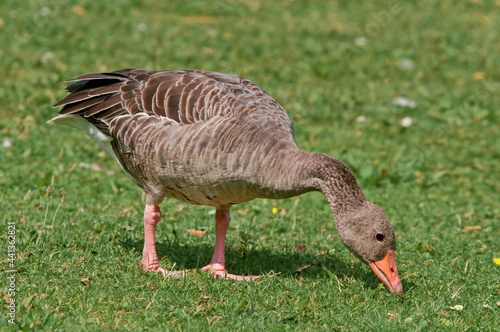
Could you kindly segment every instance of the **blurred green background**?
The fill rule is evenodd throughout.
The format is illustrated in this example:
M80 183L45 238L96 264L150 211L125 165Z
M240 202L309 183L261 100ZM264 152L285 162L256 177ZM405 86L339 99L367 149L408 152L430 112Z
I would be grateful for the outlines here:
M0 326L15 330L100 330L215 329L396 330L473 330L498 331L500 306L499 267L492 259L500 256L500 172L500 39L500 1L491 1L261 1L18 1L2 0L0 15L0 221L16 223L16 323L0 322ZM97 145L78 131L69 128L48 126L45 122L58 112L50 107L65 95L63 81L85 73L117 70L122 68L165 69L196 69L238 74L258 84L285 108L294 122L297 144L303 149L330 154L350 166L368 198L381 206L392 221L398 240L398 265L405 292L401 298L388 293L371 271L356 260L339 241L327 203L318 192L283 201L259 200L235 207L227 244L228 270L234 273L282 273L253 283L213 280L200 272L187 279L166 279L140 270L143 200L138 189ZM214 243L214 223L210 208L185 205L169 199L162 204L163 217L158 227L157 240L163 267L192 269L209 263ZM8 270L7 233L2 231L2 267ZM8 282L2 277L0 291L7 311ZM209 228L203 237L191 236L188 229ZM315 264L296 277L297 267ZM451 309L463 304L464 310Z

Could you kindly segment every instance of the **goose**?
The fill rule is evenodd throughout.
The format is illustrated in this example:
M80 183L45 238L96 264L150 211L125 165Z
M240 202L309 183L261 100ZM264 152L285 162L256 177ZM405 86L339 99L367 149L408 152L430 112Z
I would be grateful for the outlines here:
M172 198L192 204L215 207L215 245L211 263L201 268L213 277L250 281L260 277L230 274L225 267L225 240L230 221L230 207L259 198L283 199L319 190L325 197L331 209L340 239L353 254L370 267L391 292L401 294L403 290L396 263L396 241L393 227L381 208L367 200L350 169L342 162L327 155L300 150L295 143L293 123L281 105L254 83L246 79L230 74L193 70L176 70L156 71L132 69L124 69L118 71L86 74L63 82L73 82L65 89L70 93L53 107L63 106L57 116L48 121L49 124L61 124L79 129L96 141L105 152L115 159L131 180L145 191L144 227L144 243L141 266L144 270L159 272L166 276L181 277L186 275L186 271L171 271L160 267L155 246L155 228L161 216L159 205L165 198Z

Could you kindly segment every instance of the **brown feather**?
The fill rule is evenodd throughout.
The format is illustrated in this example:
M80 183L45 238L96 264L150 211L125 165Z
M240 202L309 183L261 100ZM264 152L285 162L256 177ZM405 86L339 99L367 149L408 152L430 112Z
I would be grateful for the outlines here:
M72 114L76 114L83 110L84 110L103 101L107 99L108 96L104 95L105 96L101 96L95 97L78 102L70 104L66 104L63 108L59 113L61 115Z
M84 116L87 117L91 116L96 115L104 110L105 110L118 104L121 106L121 99L119 94L115 94L113 95L108 95L106 96L107 98L101 102L96 104L85 111Z
M90 97L91 96L96 96L105 94L109 94L113 93L120 92L122 85L123 87L123 82L119 82L119 83L112 84L93 89L89 92Z

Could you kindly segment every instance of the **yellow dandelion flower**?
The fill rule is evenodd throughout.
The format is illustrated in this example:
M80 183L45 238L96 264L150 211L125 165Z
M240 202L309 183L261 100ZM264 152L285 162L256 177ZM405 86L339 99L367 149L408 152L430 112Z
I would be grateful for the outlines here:
M279 213L278 212L278 208L274 207L272 209L272 213L275 214Z
M498 265L500 265L500 258L493 258L493 262Z

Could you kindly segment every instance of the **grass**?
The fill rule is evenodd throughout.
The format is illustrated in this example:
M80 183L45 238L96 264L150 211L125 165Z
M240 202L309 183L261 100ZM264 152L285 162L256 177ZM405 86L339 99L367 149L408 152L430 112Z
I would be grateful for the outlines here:
M307 1L133 1L108 2L59 0L50 2L5 0L0 15L0 63L3 81L0 85L0 220L16 224L16 323L0 320L0 328L10 330L208 330L413 330L497 331L500 313L499 268L492 259L499 256L500 217L498 172L500 168L499 59L500 3L496 1L387 2ZM50 106L64 96L62 80L90 72L125 68L176 69L192 68L235 73L259 84L285 107L294 121L298 145L304 149L330 154L349 164L368 198L382 206L392 222L398 239L398 262L405 293L401 297L389 294L370 269L357 261L340 242L326 201L318 192L282 201L258 200L232 208L233 219L226 248L228 268L232 273L281 274L250 283L211 279L201 272L185 279L167 279L140 270L143 199L139 190L93 142L74 129L47 126L45 122L58 112ZM167 199L161 206L164 213L156 236L162 266L193 269L209 262L214 244L214 223L210 208L189 206ZM8 231L1 232L2 270L8 270ZM402 107L392 102L397 95L417 102L416 108ZM9 282L2 276L0 290L7 314ZM205 236L193 237L187 229L209 228ZM409 127L400 126L404 116L413 119ZM295 277L296 268L316 263ZM463 304L462 312L449 308Z

